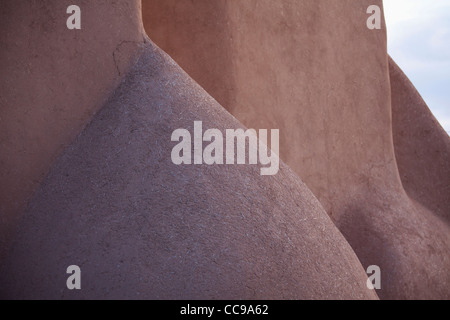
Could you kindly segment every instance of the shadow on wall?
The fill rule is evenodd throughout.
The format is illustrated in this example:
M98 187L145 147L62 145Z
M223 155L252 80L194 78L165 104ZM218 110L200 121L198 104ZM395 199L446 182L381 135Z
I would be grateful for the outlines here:
M408 194L423 205L450 222L450 139L448 135L436 119L412 83L394 61L389 57L392 109L393 137L396 159L403 186Z

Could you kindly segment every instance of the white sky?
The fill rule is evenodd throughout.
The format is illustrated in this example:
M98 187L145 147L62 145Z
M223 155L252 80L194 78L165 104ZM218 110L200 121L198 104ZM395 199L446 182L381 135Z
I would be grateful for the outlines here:
M450 0L384 0L384 6L388 37L388 51L393 58L413 83L445 130L450 133Z

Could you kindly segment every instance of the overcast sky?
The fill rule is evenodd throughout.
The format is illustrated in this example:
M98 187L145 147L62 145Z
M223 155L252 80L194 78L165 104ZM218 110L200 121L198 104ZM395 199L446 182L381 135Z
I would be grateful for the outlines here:
M384 0L385 15L387 24L388 40L388 51L393 58L413 83L445 130L450 134L450 0Z

